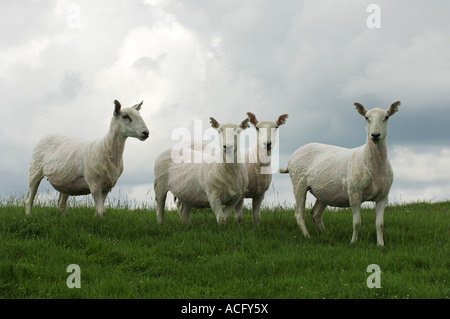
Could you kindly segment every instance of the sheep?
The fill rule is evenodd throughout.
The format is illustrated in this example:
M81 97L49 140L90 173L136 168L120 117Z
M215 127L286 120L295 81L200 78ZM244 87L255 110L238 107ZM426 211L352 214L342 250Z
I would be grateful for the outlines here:
M247 170L249 182L248 188L243 197L236 206L235 211L236 221L239 222L242 220L243 210L242 210L244 198L252 198L253 220L255 225L259 225L260 219L260 207L264 197L265 193L269 187L272 179L271 162L271 152L272 148L275 144L277 135L278 127L286 123L286 119L288 118L288 114L280 115L276 121L258 121L253 113L247 112L250 121L256 129L257 133L257 143L252 147L245 150L245 165Z
M233 124L220 124L211 116L210 121L212 127L218 131L219 144L215 149L214 154L201 154L203 151L191 149L192 152L200 152L201 162L179 162L173 160L171 149L165 151L159 155L155 161L154 174L155 174L154 187L157 206L156 216L159 225L163 222L165 204L167 192L171 191L178 200L179 215L183 223L190 223L190 214L191 208L202 208L211 207L218 223L224 225L248 186L248 179L245 165L238 159L239 137L241 132L249 127L248 118L242 121L239 125ZM221 206L225 205L224 211Z
M92 194L96 206L95 215L102 217L106 214L104 202L108 193L115 185L123 170L123 153L127 137L133 137L143 141L149 137L149 131L139 112L144 101L132 107L121 109L121 104L115 99L113 115L108 133L101 139L89 142L81 141L64 136L52 135L42 138L35 147L32 155L29 173L29 189L25 198L26 214L30 215L37 190L42 178L46 176L51 185L59 192L58 206L61 211L65 212L67 208L67 201L69 196Z
M383 234L384 220L383 222L384 209L388 201L388 196L393 180L393 172L387 154L386 140L388 119L397 112L401 101L397 101L386 110L377 108L367 111L363 105L355 102L354 105L359 114L365 117L367 137L365 145L352 149L348 149L335 146L315 143L308 144L296 150L288 161L287 169L280 169L280 173L289 173L293 187L296 203L295 215L299 226L304 236L309 237L304 220L306 194L308 190L317 198L311 213L313 220L317 228L321 231L325 230L322 218L323 211L328 205L339 207L351 207L353 216L353 232L351 244L356 242L361 221L360 204L366 201L372 201L376 203L376 222L377 242L378 246L384 246Z

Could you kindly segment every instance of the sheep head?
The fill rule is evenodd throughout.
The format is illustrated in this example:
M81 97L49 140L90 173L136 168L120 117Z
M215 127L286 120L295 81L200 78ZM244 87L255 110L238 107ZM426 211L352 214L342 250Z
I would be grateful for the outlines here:
M131 137L137 138L142 141L146 140L149 136L149 131L146 125L139 112L143 103L143 101L137 104L132 107L122 109L121 105L119 101L115 100L114 103L115 107L113 120L115 121L117 130L119 135L124 138Z
M362 104L356 102L354 103L355 107L359 114L365 117L366 121L366 129L368 140L371 140L373 143L378 144L386 138L387 134L387 126L389 117L395 114L398 110L398 106L400 105L400 100L391 105L388 109L384 110L379 108L375 108L368 111Z
M286 119L288 118L288 114L284 114L279 116L279 118L275 121L258 121L253 113L247 111L247 116L249 117L250 121L256 129L257 133L257 139L259 148L262 149L267 150L268 155L270 156L271 150L275 144L277 140L278 127L286 123Z
M211 126L217 130L219 138L219 146L222 151L227 163L233 162L236 163L237 161L237 153L239 149L240 133L244 130L249 127L248 121L251 121L247 118L239 124L235 124L231 123L219 124L212 116L210 119Z

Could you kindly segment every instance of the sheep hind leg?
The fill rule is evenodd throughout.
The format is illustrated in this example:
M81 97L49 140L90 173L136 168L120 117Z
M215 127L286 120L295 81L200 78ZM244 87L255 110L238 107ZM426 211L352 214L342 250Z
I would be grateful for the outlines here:
M156 182L155 184L155 198L157 203L156 216L157 220L157 224L162 224L164 217L164 212L167 194L168 190L161 187L160 188ZM180 215L181 209L181 203L178 199L177 205L178 211L181 218L181 213Z
M33 172L30 168L29 187L29 188L25 198L25 203L26 213L27 215L31 215L34 200L39 186L41 181L44 176L41 171Z
M67 203L69 196L68 194L60 193L58 201L58 206L61 212L67 212Z
M327 206L328 205L322 202L317 199L311 211L311 215L316 226L321 232L325 232L325 228L323 222L322 216L324 211Z
M307 189L306 187L297 187L294 192L295 192L296 207L295 214L296 219L299 226L304 236L305 237L309 238L310 236L307 230L305 223L305 208Z

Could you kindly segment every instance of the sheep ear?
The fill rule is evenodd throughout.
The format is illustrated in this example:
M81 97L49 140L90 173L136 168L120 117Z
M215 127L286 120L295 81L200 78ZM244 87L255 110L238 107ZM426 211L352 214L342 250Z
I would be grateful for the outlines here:
M239 126L242 130L246 130L245 129L250 127L251 126L247 123L251 120L249 118L245 118L247 119L243 120Z
M401 102L399 101L395 102L387 109L387 111L388 115L391 116L397 112L398 112L398 106L400 106Z
M121 109L121 105L119 101L115 100L114 101L115 106L114 115L116 115L116 116L120 114Z
M367 112L367 111L363 105L357 102L355 102L354 105L359 114L362 114L360 115L365 116Z
M256 127L257 123L258 125L258 120L257 120L255 115L253 113L249 112L247 112L247 116L249 117L251 123Z
M210 117L210 123L212 127L217 129L218 127L219 129L219 123L212 117Z
M132 107L138 111L140 111L141 107L143 103L143 101L142 101L138 104L137 104L134 106Z
M281 114L276 122L278 126L280 126L286 123L286 119L288 118L288 114L283 114L282 116Z

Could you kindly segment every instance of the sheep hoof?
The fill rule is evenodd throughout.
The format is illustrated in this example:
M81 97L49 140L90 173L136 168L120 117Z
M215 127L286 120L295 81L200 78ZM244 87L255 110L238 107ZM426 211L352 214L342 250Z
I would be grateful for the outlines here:
M106 212L99 212L95 214L100 218L104 218L106 214Z
M227 220L223 217L218 217L217 220L218 224L224 226L226 225Z

